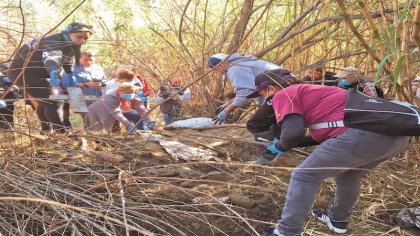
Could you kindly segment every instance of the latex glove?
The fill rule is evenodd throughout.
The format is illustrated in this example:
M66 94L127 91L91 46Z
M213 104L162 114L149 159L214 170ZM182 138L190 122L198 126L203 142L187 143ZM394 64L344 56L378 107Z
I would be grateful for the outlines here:
M266 148L266 149L272 153L277 155L278 156L284 155L283 154L284 152L280 150L278 150L275 146L275 145L279 140L275 138L272 144Z
M148 129L150 130L154 130L156 128L156 124L155 121L150 121L148 124Z
M129 134L132 134L137 132L139 130L134 126L130 127L127 129L127 130Z
M217 115L222 111L229 105L231 104L233 100L230 101L225 103L221 105L216 108L215 113Z
M64 88L71 87L76 87L77 81L75 76L71 73L64 73L62 77L62 85Z
M49 83L51 87L58 87L60 86L59 75L59 71L56 69L52 70L49 74L50 76L50 80Z
M138 96L142 102L148 102L149 100L150 99L146 97L143 92L140 92L136 94L137 98Z
M218 114L216 115L218 116L214 117L212 121L215 123L213 124L220 124L224 123L229 115L229 112L228 112L224 110L222 111Z
M2 83L6 85L7 86L11 86L12 84L11 80L7 77L6 76L1 78Z
M0 109L6 108L6 106L7 106L5 101L4 100L0 100Z

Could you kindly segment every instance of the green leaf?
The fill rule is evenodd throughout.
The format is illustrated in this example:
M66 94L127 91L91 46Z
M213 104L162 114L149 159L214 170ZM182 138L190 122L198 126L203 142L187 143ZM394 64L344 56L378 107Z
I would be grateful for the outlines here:
M393 77L394 75L394 83L393 81L394 88L394 90L396 86L398 81L398 78L401 72L402 66L404 59L407 55L404 55L402 56L398 59L397 64L394 70Z
M381 72L387 60L399 52L400 51L395 51L397 52L391 53L389 54L382 59L378 67L375 77L374 81L376 82L374 83L377 83L380 77Z

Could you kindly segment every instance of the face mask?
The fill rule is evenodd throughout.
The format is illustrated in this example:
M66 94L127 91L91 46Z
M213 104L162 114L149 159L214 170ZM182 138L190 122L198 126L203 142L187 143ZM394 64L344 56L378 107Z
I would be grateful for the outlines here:
M135 98L135 94L122 94L122 96L121 97L126 100L131 100Z
M342 87L346 87L352 85L346 80L342 80L340 81L339 81L338 85Z

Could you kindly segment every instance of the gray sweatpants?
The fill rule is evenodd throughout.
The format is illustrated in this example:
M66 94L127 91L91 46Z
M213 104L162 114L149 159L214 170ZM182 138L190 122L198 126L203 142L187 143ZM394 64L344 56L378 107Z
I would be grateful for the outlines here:
M365 176L369 171L382 162L404 151L408 145L410 137L388 136L366 131L355 129L349 129L335 138L328 139L317 148L292 172L285 203L282 213L281 218L278 222L279 231L285 235L296 235L302 233L304 223L314 202L316 191L319 184L325 179L329 177L335 177L336 189L334 202L328 210L328 214L331 219L339 221L347 219L350 215L359 195L361 178Z

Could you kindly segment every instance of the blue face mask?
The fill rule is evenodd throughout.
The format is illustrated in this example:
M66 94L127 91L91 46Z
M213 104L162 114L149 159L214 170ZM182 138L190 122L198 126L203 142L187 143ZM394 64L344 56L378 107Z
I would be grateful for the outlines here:
M131 100L135 98L135 94L122 94L122 98L126 100Z
M346 87L352 85L346 80L340 80L338 84L338 85L342 87Z

